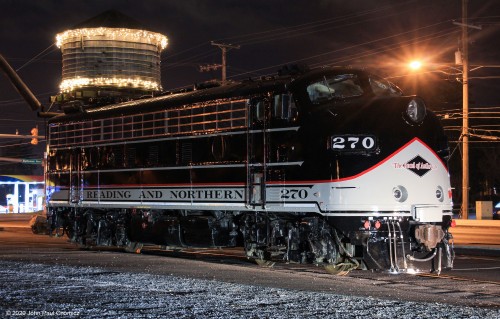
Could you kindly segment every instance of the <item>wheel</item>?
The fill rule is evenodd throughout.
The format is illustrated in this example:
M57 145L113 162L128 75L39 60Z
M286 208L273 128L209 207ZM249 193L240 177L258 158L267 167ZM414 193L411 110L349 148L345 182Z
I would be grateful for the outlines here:
M140 254L143 247L143 244L138 242L128 241L127 245L123 248L126 252Z
M63 237L65 233L64 227L60 226L55 228L52 231L51 235L55 237Z
M350 271L354 269L353 265L349 263L341 263L337 264L329 264L324 266L325 270L331 274L339 276L343 276L347 275Z
M271 268L274 266L275 262L267 260L261 259L255 259L253 260L257 263L256 264L262 267Z

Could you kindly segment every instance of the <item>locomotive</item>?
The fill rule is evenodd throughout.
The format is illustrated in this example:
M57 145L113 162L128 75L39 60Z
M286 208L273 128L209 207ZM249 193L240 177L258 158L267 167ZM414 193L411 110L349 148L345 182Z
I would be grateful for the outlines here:
M353 269L375 269L393 272L414 271L438 271L453 264L452 237L448 230L452 223L451 190L446 162L448 151L447 140L439 121L418 96L403 96L400 89L388 81L359 69L326 67L312 70L285 67L277 76L219 84L166 94L151 98L104 106L67 108L64 114L48 120L46 187L48 217L76 243L82 246L117 246L129 251L138 251L147 243L173 248L194 247L243 247L247 257L265 266L277 261L318 264L333 273L344 274Z
M382 78L361 69L330 67L312 69L286 66L275 76L205 85L148 98L105 105L68 105L63 113L48 119L45 174L47 215L54 232L67 235L71 241L83 247L115 246L138 253L145 243L169 248L204 247L243 247L247 257L262 265L270 265L276 261L316 264L335 274L345 274L354 269L369 269L393 272L436 271L453 266L454 255L452 237L448 230L452 225L452 197L446 160L449 154L447 139L439 120L418 96L405 96L397 86Z

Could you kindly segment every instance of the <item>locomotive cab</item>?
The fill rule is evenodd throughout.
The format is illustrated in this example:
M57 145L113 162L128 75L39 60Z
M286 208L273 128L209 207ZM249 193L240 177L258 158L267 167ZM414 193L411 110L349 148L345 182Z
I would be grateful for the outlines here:
M449 242L452 236L447 232L451 222L451 190L446 163L448 152L447 140L436 116L428 110L423 100L417 97L405 97L400 89L384 79L354 70L336 70L329 74L314 75L301 81L299 94L308 112L302 123L307 147L304 156L304 168L311 161L309 176L314 176L325 183L321 189L328 194L320 205L330 224L348 238L349 243L363 250L363 259L368 268L389 269L395 272L405 269L417 270L427 268L421 264L432 260L439 254L439 262L430 266L440 270L442 259L448 268L452 267L453 253Z

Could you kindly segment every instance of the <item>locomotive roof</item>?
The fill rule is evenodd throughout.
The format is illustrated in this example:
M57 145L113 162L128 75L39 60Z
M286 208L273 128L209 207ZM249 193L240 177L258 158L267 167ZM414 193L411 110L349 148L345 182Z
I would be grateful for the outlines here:
M358 69L334 68L328 68L319 68L294 76L290 75L254 80L249 80L238 82L232 82L218 86L209 88L176 93L167 93L163 95L151 98L135 100L127 102L96 107L83 108L82 110L56 116L50 119L49 123L65 122L70 121L78 121L88 119L110 117L148 112L195 103L228 98L247 97L255 94L273 91L284 92L290 84L296 80L302 82L326 73L340 73L344 72L355 73L365 73Z
M90 108L84 108L83 111L60 115L50 119L48 123L72 121L113 116L118 116L137 113L148 112L161 109L175 107L194 103L240 96L245 97L262 92L273 91L279 90L284 91L286 84L290 82L290 77L269 80L250 81L230 83L215 87L184 92L167 94L151 98L135 100L127 102Z

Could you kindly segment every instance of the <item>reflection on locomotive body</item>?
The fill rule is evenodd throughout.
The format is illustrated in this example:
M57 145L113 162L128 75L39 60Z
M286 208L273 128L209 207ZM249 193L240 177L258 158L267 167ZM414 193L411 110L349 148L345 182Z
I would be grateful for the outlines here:
M448 154L447 142L439 121L420 98L404 96L398 88L385 80L358 69L321 68L313 70L282 72L279 76L166 94L157 97L118 104L84 108L50 119L48 129L47 181L48 211L55 231L66 232L72 241L83 246L120 246L131 251L139 250L145 242L172 247L226 247L243 246L249 258L265 264L276 261L322 264L331 272L343 274L353 269L377 269L395 272L413 270L435 271L452 266L453 256L448 229L451 224L451 191L445 158Z

